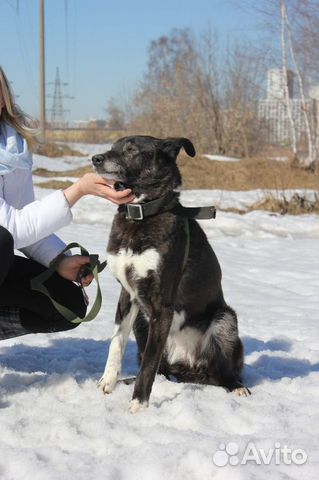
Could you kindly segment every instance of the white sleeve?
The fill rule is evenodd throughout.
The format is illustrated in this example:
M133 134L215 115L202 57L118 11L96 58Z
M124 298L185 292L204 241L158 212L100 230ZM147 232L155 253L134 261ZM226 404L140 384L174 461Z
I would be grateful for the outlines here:
M32 258L38 262L45 266L49 266L51 260L57 256L64 249L66 245L60 238L53 234L48 237L27 247L19 249L29 258Z
M14 240L14 248L19 249L36 260L46 265L64 248L64 243L51 233L70 223L72 219L72 214L68 203L62 190L58 190L48 195L40 201L34 201L34 196L32 180L32 174L30 174L25 190L23 201L25 205L18 209L8 204L4 198L0 195L0 224L10 232Z

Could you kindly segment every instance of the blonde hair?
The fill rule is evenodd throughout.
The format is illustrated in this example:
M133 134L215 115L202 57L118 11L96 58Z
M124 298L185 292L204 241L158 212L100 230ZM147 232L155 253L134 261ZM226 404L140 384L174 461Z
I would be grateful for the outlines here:
M19 106L15 104L14 95L9 82L1 66L0 67L0 90L2 94L4 102L4 106L1 111L0 116L0 120L11 125L27 141L29 149L33 151L37 143L35 136L38 134L38 130L34 127L32 119L22 111L22 110Z

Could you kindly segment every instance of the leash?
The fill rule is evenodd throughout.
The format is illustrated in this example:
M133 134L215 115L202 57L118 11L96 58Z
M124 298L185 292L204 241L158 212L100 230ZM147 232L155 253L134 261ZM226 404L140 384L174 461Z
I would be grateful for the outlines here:
M31 288L36 291L38 291L45 295L49 298L56 309L64 318L72 323L77 323L88 322L94 319L99 312L102 304L102 297L98 275L105 267L107 262L100 263L98 255L93 254L89 254L86 249L76 242L74 242L67 245L64 249L50 264L49 268L39 275L31 280ZM89 257L90 261L90 265L85 265L81 268L77 283L81 283L81 279L90 273L92 273L97 285L96 297L93 305L89 313L83 318L79 317L72 311L52 298L48 290L44 284L53 274L56 270L56 268L65 253L72 248L80 248L81 255ZM86 304L88 304L88 298L81 284Z
M184 271L187 261L189 255L190 243L190 236L189 223L189 219L185 218L184 219L184 227L186 235L186 243L184 253L184 255L182 267L182 272Z

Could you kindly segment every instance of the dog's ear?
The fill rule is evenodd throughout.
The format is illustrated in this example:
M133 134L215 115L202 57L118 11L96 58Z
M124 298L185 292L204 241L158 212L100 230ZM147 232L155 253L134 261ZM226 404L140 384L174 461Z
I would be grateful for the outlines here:
M194 157L196 153L193 143L188 139L186 138L181 137L179 138L169 138L162 140L161 146L161 150L163 151L175 160L180 151L181 148L183 147L185 151L189 156Z

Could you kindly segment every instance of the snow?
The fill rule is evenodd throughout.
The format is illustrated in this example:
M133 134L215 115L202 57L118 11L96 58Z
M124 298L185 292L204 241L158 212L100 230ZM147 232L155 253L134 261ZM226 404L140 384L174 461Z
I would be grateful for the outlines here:
M90 165L91 161L89 156L85 157L76 157L72 156L60 157L47 157L42 155L34 154L33 159L33 168L43 168L52 171L61 171L61 174L63 174L64 170L71 170L76 168L83 167Z
M240 162L240 158L226 156L224 155L220 155L204 154L203 156L210 160L214 161L227 162ZM268 157L269 160L281 162L286 162L290 159L286 156L275 156L273 157Z
M236 397L220 388L170 382L161 376L156 376L149 409L133 416L127 410L134 386L120 383L111 395L103 396L96 386L103 371L114 322L119 286L107 269L100 276L103 295L103 306L97 319L68 332L48 335L41 334L2 341L0 345L0 476L1 480L69 480L140 480L265 479L314 479L318 466L318 392L319 366L318 321L319 226L318 217L311 215L291 217L259 212L240 215L218 211L216 220L200 221L222 265L224 293L228 302L238 312L240 333L245 347L244 381L253 394L248 398ZM77 241L104 259L107 240L115 207L99 198L85 197L74 207L74 223L58 232L66 242ZM186 191L181 194L184 205L216 204L237 206L251 203L261 192ZM242 464L243 454L250 442L266 453L276 448L302 449L307 455L307 461L301 465L272 461L268 464L252 461ZM133 334L129 341L123 364L123 376L137 374L136 347ZM217 466L216 461L225 455L225 446L234 452L235 465ZM36 187L36 195L39 199L50 191ZM93 299L95 289L90 286L89 293Z
M222 155L218 155L204 154L203 156L213 161L228 162L240 162L240 158L226 156Z
M209 224L205 221L200 222L210 236L217 237L231 236L258 237L263 238L274 236L278 236L298 238L298 237L319 238L319 224L318 217L311 215L292 216L276 214L260 211L254 211L244 215L239 214L217 211L217 218ZM244 209L263 198L268 194L274 195L279 194L274 190L265 191L261 190L256 190L245 192L232 192L217 190L190 190L181 192L181 201L184 206L214 205L220 208L233 208ZM112 219L117 207L100 198L88 196L73 207L73 219L76 224L81 223L96 225L101 224L106 225L110 228ZM285 190L285 197L289 198L296 192L304 195L310 199L314 197L315 192L311 190ZM36 187L36 198L42 198L52 191ZM55 177L60 179L72 181L72 177Z

